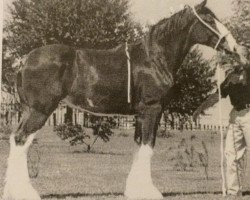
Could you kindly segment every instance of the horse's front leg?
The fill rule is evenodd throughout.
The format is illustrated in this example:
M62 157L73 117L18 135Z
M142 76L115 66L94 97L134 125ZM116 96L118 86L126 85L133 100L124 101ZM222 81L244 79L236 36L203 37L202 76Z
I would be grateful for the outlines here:
M152 181L151 174L151 158L153 154L153 149L155 142L157 128L159 123L162 112L162 108L160 104L155 104L151 105L145 105L140 111L137 117L136 126L136 135L135 139L140 143L139 151L135 154L132 166L126 182L126 188L125 195L130 199L162 199L163 197L159 191L154 185Z

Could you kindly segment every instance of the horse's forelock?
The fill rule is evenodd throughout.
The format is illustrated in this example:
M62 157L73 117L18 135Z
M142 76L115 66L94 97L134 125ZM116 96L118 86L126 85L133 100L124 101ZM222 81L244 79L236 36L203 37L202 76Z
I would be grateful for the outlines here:
M206 7L203 7L200 11L199 9L198 14L200 14L203 15L201 14L206 15L210 15L215 19L219 21L220 21L211 9L205 6Z

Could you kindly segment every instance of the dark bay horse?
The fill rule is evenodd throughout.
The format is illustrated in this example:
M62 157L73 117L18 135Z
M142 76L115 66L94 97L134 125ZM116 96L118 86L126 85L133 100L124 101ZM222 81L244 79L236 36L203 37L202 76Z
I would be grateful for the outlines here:
M46 46L36 49L29 53L24 66L19 72L17 78L17 88L23 108L23 117L17 129L12 135L10 139L11 148L9 158L3 199L28 199L35 200L41 198L32 186L28 177L27 160L27 152L36 132L43 126L50 115L57 107L59 102L63 100L70 105L96 113L136 114L135 140L140 146L139 150L136 155L127 181L125 195L132 199L161 199L162 195L152 183L150 164L155 142L157 127L169 96L169 92L174 84L175 74L192 46L196 44L202 44L216 49L231 52L237 52L237 43L229 32L210 9L206 8L206 0L194 8L187 6L182 10L167 19L163 19L153 26L142 40L135 44L128 45L127 52L124 44L114 49L106 50L77 49L67 46L58 44ZM128 88L128 54L130 58L131 70L131 103L127 102Z

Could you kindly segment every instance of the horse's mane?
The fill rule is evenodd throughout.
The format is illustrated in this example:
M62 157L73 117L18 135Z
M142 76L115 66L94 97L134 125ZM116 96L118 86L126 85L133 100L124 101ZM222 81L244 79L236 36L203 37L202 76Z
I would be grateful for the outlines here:
M153 34L156 31L159 33L157 34L161 33L165 35L175 35L176 32L179 31L183 30L188 24L189 20L190 21L191 11L189 8L186 8L178 12L167 18L164 18L154 25L151 26L149 30L149 34Z
M194 18L194 15L192 10L190 6L185 6L185 8L176 13L171 16L170 17L161 19L159 22L154 25L151 26L149 30L149 34L151 35L152 34L156 31L158 35L171 36L175 37L176 35L176 33L180 32L185 29ZM213 17L217 19L217 18L213 12L208 8L207 7L203 7L201 12L204 14L209 14L213 16Z

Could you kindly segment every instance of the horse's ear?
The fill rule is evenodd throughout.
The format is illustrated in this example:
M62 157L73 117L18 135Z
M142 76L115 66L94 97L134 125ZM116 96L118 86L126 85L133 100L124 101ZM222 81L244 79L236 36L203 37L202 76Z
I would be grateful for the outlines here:
M207 0L203 0L201 3L195 6L196 10L198 11L205 7L207 3Z

